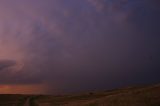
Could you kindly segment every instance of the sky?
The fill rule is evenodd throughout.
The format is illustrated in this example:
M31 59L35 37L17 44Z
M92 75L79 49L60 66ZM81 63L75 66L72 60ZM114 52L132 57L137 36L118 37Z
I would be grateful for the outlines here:
M61 94L77 92L81 92L112 89L128 86L151 84L160 83L160 19L160 4L159 0L0 0L0 93L9 93L13 94L17 93L24 94Z

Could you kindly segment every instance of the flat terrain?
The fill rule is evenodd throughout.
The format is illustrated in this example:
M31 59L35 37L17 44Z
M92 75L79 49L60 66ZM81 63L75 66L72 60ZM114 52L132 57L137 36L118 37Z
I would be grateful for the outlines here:
M38 95L0 95L0 106L160 106L160 85L151 85L153 86L141 87L133 87L121 89L107 91L97 92L92 92L84 94L74 95L56 96Z

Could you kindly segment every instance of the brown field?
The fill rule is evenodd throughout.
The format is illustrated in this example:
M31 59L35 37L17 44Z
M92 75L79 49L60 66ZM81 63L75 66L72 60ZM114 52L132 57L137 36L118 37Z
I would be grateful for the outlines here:
M97 92L92 92L83 94L71 95L59 96L39 95L10 95L4 94L0 95L0 106L160 106L160 85L152 85L154 86L140 87L133 87L121 89L107 91Z

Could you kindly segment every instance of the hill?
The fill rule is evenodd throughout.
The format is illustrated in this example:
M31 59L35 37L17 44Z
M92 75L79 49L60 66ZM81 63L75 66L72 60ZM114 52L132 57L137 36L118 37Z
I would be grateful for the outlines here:
M84 94L70 95L61 96L37 95L4 95L6 94L0 95L0 106L160 106L160 85L151 85L153 86L141 87L133 87L120 89L107 91L97 92L92 92Z

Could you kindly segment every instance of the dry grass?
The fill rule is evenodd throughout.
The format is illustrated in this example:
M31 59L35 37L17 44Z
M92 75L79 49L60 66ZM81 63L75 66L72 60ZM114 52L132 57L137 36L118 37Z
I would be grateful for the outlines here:
M18 95L14 94L16 95L6 94L1 94L0 97L0 106L22 106L22 105L25 101L28 96L26 95Z
M46 106L160 106L160 86L158 85L153 85L155 86L135 88L130 88L115 90L103 92L97 92L90 94L78 95L72 96L52 97L42 96L38 98L37 97L37 102L43 104L43 103L45 104L46 102ZM42 104L41 106L43 106Z
M128 88L115 90L102 92L97 92L85 94L77 95L59 96L53 96L31 95L0 95L0 106L23 106L23 105L27 99L28 98L30 98L30 102L29 105L32 106L160 106L160 85L153 85L155 86L144 87Z

